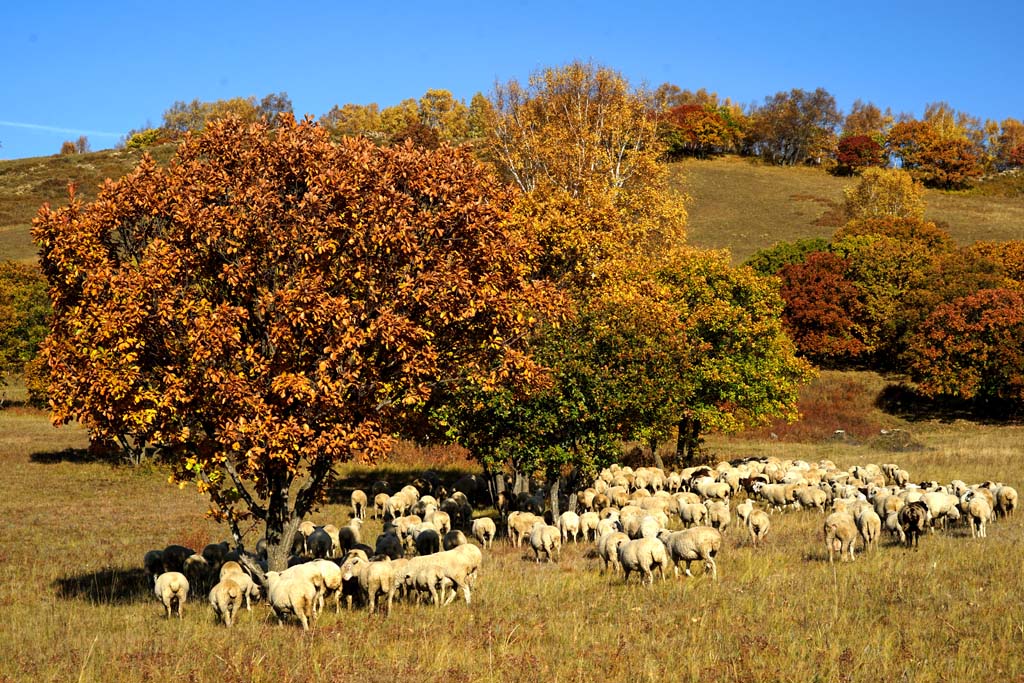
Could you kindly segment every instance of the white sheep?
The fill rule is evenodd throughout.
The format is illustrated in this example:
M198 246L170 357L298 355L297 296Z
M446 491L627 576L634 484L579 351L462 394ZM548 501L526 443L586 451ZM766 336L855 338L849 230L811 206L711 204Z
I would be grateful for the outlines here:
M445 550L449 550L460 545L466 544L468 540L462 530L454 529L445 534L442 539L442 548Z
M618 560L624 572L624 582L628 582L629 574L635 571L640 572L641 585L652 585L654 579L653 575L654 569L658 570L663 580L665 579L665 566L669 560L668 553L664 544L657 538L640 538L621 544L618 551Z
M731 516L729 504L727 502L713 501L709 501L706 505L708 512L708 525L723 532L726 530L731 522Z
M736 506L735 510L737 517L744 526L746 526L748 521L749 516L754 509L753 501L748 498Z
M972 537L977 537L984 538L987 536L986 529L986 523L992 516L993 512L988 500L984 497L975 495L970 498L967 512L971 530Z
M534 526L538 521L542 522L543 518L529 512L514 511L509 513L507 520L507 525L509 540L517 548L521 546L523 540L527 538Z
M374 497L373 517L376 519L383 518L386 510L389 508L390 497L388 493L377 493Z
M454 583L446 574L444 567L439 564L417 564L406 568L403 573L403 581L407 588L418 591L420 595L429 594L434 605L439 608L443 603L448 604L445 600L447 589L454 588ZM453 590L452 595L457 591Z
M482 554L477 546L468 543L447 551L443 551L429 555L412 558L404 565L404 577L412 575L422 567L436 565L442 568L445 577L452 582L453 592L443 604L448 604L454 600L458 592L462 590L467 606L471 601L471 589L477 578L482 561Z
M558 528L541 522L537 522L532 529L530 535L530 544L535 553L536 562L540 563L540 557L543 552L548 562L555 561L560 554L561 544L561 537Z
M751 540L752 545L756 547L764 538L767 534L771 526L770 517L764 510L758 509L753 509L747 514L746 524Z
M1013 487L1006 485L1001 485L995 490L996 504L995 512L1002 517L1012 517L1015 510L1018 504L1018 493Z
M863 507L855 518L855 522L864 544L865 551L869 550L873 548L877 549L878 542L881 535L882 523L881 519L874 509L867 507Z
M489 517L481 517L473 520L472 525L472 534L480 543L485 548L491 548L495 537L497 533L496 525L493 519Z
M684 526L690 527L704 524L707 520L708 511L706 506L702 503L685 503L679 506L679 512L680 518Z
M283 624L285 616L289 614L294 615L300 622L304 630L309 630L310 622L315 618L318 598L318 590L314 583L302 576L296 575L284 576L279 572L267 571L264 576L267 600L278 619L279 624Z
M613 531L601 536L598 541L598 555L602 560L604 564L602 573L607 572L610 566L613 572L617 574L620 566L618 560L618 551L620 546L630 540L626 533L619 531Z
M183 616L183 610L189 591L189 582L184 574L174 571L162 573L155 581L154 592L165 608L167 617L170 618L172 612L176 613L180 620Z
M832 512L826 517L823 527L824 540L829 553L829 562L833 563L834 553L837 549L843 562L848 551L851 562L854 558L854 545L858 532L856 522L850 513L845 511Z
M222 581L229 578L235 581L243 589L244 600L247 611L251 611L251 601L260 599L260 590L259 585L255 582L249 574L244 571L239 563L235 561L227 561L221 567L218 579Z
M600 520L598 513L594 511L589 511L580 515L580 527L584 540L598 540L597 528Z
M350 502L353 512L354 517L361 519L365 519L368 499L366 493L359 489L354 489L350 495Z
M245 593L244 589L232 578L228 577L220 580L211 590L209 594L209 600L218 619L222 620L227 627L231 627L236 616L241 607Z
M666 548L669 559L674 563L674 575L679 577L679 562L685 562L685 576L691 576L690 563L696 561L704 561L705 572L710 571L713 579L717 581L717 565L715 559L722 546L722 534L716 529L706 526L700 526L675 532L663 531L660 538Z
M581 522L580 516L576 513L572 511L566 511L559 516L558 526L561 536L561 543L567 543L569 538L575 543L580 532Z
M386 598L384 610L386 615L390 615L394 594L397 588L394 563L387 559L380 561L369 562L364 556L354 552L346 559L341 568L343 580L350 581L353 577L357 580L360 590L367 602L370 615L376 611L378 597Z

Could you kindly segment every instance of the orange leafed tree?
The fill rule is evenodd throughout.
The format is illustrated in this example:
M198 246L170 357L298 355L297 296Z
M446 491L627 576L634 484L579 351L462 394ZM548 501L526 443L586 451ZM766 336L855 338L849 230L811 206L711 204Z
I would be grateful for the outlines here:
M466 153L450 149L377 148L363 138L351 138L334 145L320 126L285 117L276 130L231 118L211 123L202 136L187 136L166 170L146 157L129 176L105 184L96 202L40 211L33 228L54 306L53 329L43 348L49 364L55 423L82 420L95 440L156 446L180 483L193 482L211 497L214 513L233 521L251 515L266 524L272 567L283 565L298 522L321 502L337 463L355 459L368 463L384 457L397 434L413 436L427 425L422 416L445 400L446 391L465 385L526 387L544 376L523 346L537 317L559 310L550 287L528 278L529 245L508 227L512 193Z

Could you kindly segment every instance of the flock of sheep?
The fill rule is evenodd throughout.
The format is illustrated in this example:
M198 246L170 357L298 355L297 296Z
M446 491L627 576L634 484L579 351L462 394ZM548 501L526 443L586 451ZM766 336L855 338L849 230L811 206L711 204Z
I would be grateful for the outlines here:
M600 472L590 487L575 493L576 506L555 518L544 510L543 495L499 495L493 503L500 525L490 516L473 517L483 485L479 477L465 476L448 496L438 481L419 481L390 494L384 481L374 485L372 499L359 489L351 493L352 520L342 528L305 521L299 527L288 570L268 571L262 542L253 555L224 543L208 545L199 553L177 544L147 553L143 562L167 614L181 616L191 586L206 588L215 616L230 627L243 606L264 597L280 621L291 615L307 630L331 597L338 612L343 596L351 609L354 599L388 615L396 595L448 605L461 593L469 605L485 551L491 548L500 527L515 548L528 542L537 562L559 560L562 544L580 539L594 543L604 570L638 575L642 584L653 584L655 572L664 579L670 562L676 576L696 561L716 580L724 533L736 518L757 548L772 526L772 513L811 507L824 514L823 538L830 559L853 560L858 537L865 549L876 548L883 531L909 546L916 546L923 532L959 523L969 524L972 536L985 537L988 522L1014 514L1018 493L1010 486L991 481L970 485L962 481L911 483L909 473L895 464L855 466L845 470L826 460L814 463L766 458L753 458L668 472L652 467L632 468L615 465ZM384 529L372 547L362 543L361 526L369 513L384 520ZM468 531L480 545L467 542Z

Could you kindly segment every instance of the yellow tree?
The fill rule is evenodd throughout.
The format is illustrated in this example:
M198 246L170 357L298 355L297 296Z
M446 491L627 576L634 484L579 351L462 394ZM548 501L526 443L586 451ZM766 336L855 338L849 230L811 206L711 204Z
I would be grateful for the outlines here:
M451 142L463 140L468 136L469 116L469 110L462 101L456 100L448 90L440 89L430 89L419 99L419 110L420 122L436 131L440 140L444 142Z
M892 217L922 219L925 211L924 188L922 184L914 180L909 173L900 169L867 168L863 171L859 181L844 191L846 216L848 220Z
M336 105L320 118L319 122L331 135L333 139L338 140L343 137L361 135L372 138L377 137L382 127L380 108L375 102L365 105L346 103L340 107Z
M518 211L533 220L546 261L542 270L557 277L574 274L590 277L600 265L613 257L627 258L633 253L654 253L683 242L685 231L685 198L669 187L666 167L658 162L665 145L659 140L656 117L652 116L653 98L649 92L634 88L617 71L589 63L575 62L562 67L545 69L531 75L525 86L514 80L496 86L485 153L511 181L524 192Z

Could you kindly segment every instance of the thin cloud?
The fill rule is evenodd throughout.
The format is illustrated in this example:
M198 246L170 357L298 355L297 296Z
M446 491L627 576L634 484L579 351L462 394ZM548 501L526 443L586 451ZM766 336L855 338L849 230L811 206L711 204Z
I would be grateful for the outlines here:
M68 128L38 124L0 120L0 126L4 126L48 132L82 135L88 135L102 137L120 137L121 133L116 133Z

